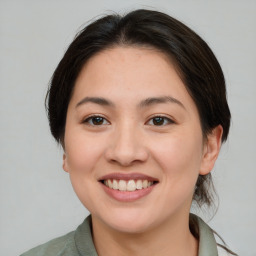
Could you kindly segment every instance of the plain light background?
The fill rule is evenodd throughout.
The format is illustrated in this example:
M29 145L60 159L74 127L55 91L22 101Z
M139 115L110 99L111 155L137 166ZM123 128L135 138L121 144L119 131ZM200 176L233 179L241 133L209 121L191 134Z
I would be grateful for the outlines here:
M240 256L256 256L256 172L255 165L256 155L255 151L256 139L256 49L256 1L216 0L189 0L128 1L114 0L102 1L54 0L34 1L16 0L6 1L0 0L0 144L0 254L7 256L17 255L37 245L75 229L88 213L78 200L70 184L68 174L62 171L62 150L51 137L44 108L44 99L48 82L56 66L75 34L83 24L99 15L114 11L122 13L138 8L150 8L166 12L182 21L202 36L214 51L223 68L226 78L229 102L232 114L232 123L229 140L224 146L213 173L220 200L219 211L209 223ZM202 216L207 222L210 217L206 214Z

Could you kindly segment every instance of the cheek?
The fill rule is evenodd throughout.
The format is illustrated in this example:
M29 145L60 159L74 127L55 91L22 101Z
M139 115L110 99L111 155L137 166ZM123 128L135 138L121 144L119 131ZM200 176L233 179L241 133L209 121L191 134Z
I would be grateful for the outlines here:
M100 198L99 191L95 189L98 185L97 177L95 176L96 172L94 171L98 166L103 149L101 143L96 143L100 141L98 141L94 138L87 135L86 137L80 134L80 136L70 136L66 135L66 161L70 178L73 188L79 199L82 203L89 211L93 212L94 207L94 202L93 198Z
M101 143L96 139L92 136L84 135L82 131L80 134L76 133L71 133L77 136L70 136L67 134L65 142L66 142L66 148L67 162L69 170L70 175L90 175L93 169L97 163L104 150Z
M161 143L158 143L156 147L154 147L154 151L152 154L156 158L156 162L160 164L163 171L166 176L170 179L172 183L176 183L178 180L182 180L184 183L192 181L193 182L197 177L199 173L202 157L202 141L201 134L193 134L185 132L181 134L176 136L170 136L169 138L163 139Z
M181 208L185 207L189 209L191 205L192 195L193 197L195 185L198 177L201 161L201 140L196 139L192 136L189 137L185 136L180 136L178 137L173 137L170 139L163 142L162 146L155 147L154 155L157 163L160 165L159 168L162 169L163 174L162 178L163 190L161 193L167 196L160 198L163 211L172 212L174 208Z

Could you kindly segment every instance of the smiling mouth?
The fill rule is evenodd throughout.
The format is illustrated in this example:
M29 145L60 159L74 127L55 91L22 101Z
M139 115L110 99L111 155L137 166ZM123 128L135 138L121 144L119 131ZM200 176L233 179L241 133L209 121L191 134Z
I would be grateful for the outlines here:
M159 182L156 181L152 181L144 179L140 179L136 180L132 179L128 180L124 180L120 179L121 180L115 179L104 179L106 180L101 180L101 184L102 183L107 187L114 190L124 191L132 192L138 190L142 190L150 187Z

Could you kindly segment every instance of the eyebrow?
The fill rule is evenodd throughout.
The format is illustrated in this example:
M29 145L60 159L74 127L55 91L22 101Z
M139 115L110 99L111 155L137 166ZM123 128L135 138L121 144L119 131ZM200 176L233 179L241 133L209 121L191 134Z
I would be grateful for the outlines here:
M147 98L143 100L138 104L139 108L149 107L149 106L157 104L169 103L173 103L177 104L183 108L185 109L184 105L178 100L175 98L171 96L164 96L160 97L153 97ZM115 104L109 100L105 99L107 98L97 97L86 97L77 103L76 107L90 102L93 103L100 105L105 106L115 107Z
M163 96L161 97L151 97L144 100L139 104L139 107L144 108L142 107L147 107L152 105L164 103L173 103L177 104L183 108L185 109L185 106L177 99L171 96Z
M104 106L109 106L113 107L114 105L114 103L104 98L98 97L86 97L84 98L80 101L77 103L76 107L77 107L83 104L91 102L92 103L93 103Z

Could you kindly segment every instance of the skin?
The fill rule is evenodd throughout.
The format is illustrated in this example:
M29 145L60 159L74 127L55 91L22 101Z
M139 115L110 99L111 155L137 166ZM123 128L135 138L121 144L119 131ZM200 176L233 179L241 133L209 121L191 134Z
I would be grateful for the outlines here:
M83 68L76 82L73 94L68 107L64 141L65 149L63 160L63 169L69 173L73 187L79 199L92 215L93 227L93 237L96 249L99 255L149 255L183 255L197 255L198 243L189 231L189 213L195 184L199 174L205 175L211 171L217 158L221 146L222 126L217 126L207 138L203 139L197 108L172 64L163 53L153 49L126 47L115 47L99 53L88 61ZM121 202L112 198L104 191L103 186L99 181L100 177L113 173L138 173L147 175L159 181L149 194L137 200L129 202ZM176 100L142 105L146 98L169 96ZM111 101L110 105L103 105L96 102L82 100L87 97L99 97ZM92 119L87 119L92 115L101 116L103 121L100 125L95 125ZM163 122L159 125L155 125L153 116L164 116Z

